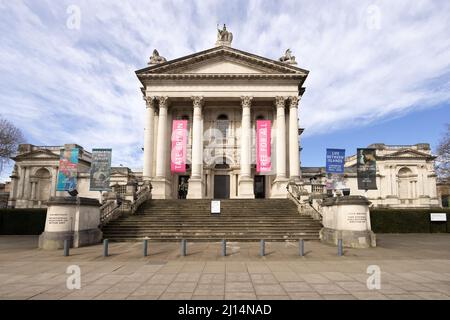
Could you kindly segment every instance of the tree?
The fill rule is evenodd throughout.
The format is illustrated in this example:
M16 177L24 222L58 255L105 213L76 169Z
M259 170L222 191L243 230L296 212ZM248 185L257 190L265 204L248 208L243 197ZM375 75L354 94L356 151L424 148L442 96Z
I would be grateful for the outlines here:
M10 159L17 150L18 149L18 145L24 142L24 138L21 131L10 122L6 119L0 118L0 173L1 173L5 164L9 163Z
M437 147L436 172L439 179L443 180L450 179L450 124L447 124L447 130L443 138Z

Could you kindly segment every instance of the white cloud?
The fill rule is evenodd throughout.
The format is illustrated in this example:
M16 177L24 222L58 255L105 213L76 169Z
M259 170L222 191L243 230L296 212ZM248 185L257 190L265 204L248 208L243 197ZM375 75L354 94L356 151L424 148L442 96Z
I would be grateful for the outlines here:
M140 168L142 155L144 105L134 71L144 67L154 47L169 60L212 47L216 36L216 23L227 23L235 36L234 47L257 54L277 59L289 46L297 57L299 66L310 70L306 93L301 103L301 122L308 135L361 124L450 101L450 19L450 3L442 1L276 1L51 1L0 1L0 112L23 130L30 142L42 145L54 145L75 142L89 149L93 147L114 147L114 163ZM67 29L68 5L79 6L81 14L80 30ZM379 29L368 29L368 23L378 22L373 9L379 8Z

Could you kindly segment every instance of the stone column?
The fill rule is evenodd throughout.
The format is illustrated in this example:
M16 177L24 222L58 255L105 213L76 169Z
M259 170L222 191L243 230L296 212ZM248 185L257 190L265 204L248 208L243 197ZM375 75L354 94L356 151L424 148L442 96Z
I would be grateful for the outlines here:
M238 190L239 198L254 198L254 189L253 180L251 176L251 139L252 135L251 124L251 104L253 97L243 96L241 98L242 108L241 135L240 139L241 143L240 150L241 153L240 158L240 172L239 185Z
M202 122L202 111L204 100L202 96L191 97L193 104L193 126L192 149L192 160L191 177L189 181L187 199L201 199L203 196L203 188L204 184L202 179L203 177L203 154L202 141L203 137Z
M146 105L145 125L144 134L144 155L143 178L144 182L150 180L152 176L153 158L153 140L154 124L155 102L155 97L145 97Z
M57 168L53 168L52 172L51 183L51 197L55 197L56 196L57 184L57 180L58 170Z
M168 105L169 101L168 97L158 97L159 105L158 130L157 142L156 155L156 174L154 179L152 179L152 184L153 188L152 193L152 198L157 199L165 199L170 198L171 193L171 189L170 182L166 177L166 171L168 159L166 159L167 148L168 142L167 129L170 125L167 123Z
M295 96L290 98L289 124L289 164L290 180L294 182L299 182L300 178L300 170L299 147L298 124L298 109L299 97Z
M31 182L31 196L30 200L37 200L36 197L36 193L37 181L33 180Z
M275 98L275 103L277 111L276 130L276 178L272 185L272 198L287 198L287 192L286 188L288 181L286 174L286 131L285 106L286 98L279 96Z

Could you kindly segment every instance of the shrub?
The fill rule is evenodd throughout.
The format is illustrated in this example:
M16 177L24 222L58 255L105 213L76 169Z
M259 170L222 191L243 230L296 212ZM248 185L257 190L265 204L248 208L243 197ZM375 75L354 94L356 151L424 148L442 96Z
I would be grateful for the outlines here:
M0 209L0 235L38 235L42 233L45 228L46 214L47 209Z
M372 230L376 233L435 233L450 232L450 225L449 221L450 217L450 209L435 208L429 209L388 209L374 208L370 210ZM430 222L430 213L447 213L447 223L442 222Z

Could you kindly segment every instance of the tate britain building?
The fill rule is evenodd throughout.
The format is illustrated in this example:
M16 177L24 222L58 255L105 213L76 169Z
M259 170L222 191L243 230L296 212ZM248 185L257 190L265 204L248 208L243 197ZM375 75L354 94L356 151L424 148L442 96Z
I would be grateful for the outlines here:
M183 57L168 61L155 50L147 67L135 72L141 83L145 102L144 157L142 172L134 172L127 168L112 168L111 184L117 193L125 192L126 185L152 183L152 199L227 199L288 198L290 194L288 186L295 185L306 195L326 194L327 175L323 167L301 167L300 157L301 149L300 136L307 124L299 125L299 110L309 71L299 68L295 58L289 50L277 60L257 56L231 47L233 35L225 29L219 31L215 47ZM369 147L376 149L377 170L376 175L378 190L358 190L356 174L356 156L346 157L342 184L353 195L366 195L374 206L397 207L438 207L440 202L437 196L433 157L428 144L397 146L374 144ZM60 151L65 146L53 147L21 145L15 159L9 202L10 207L45 207L45 202L52 196L58 195L56 184ZM98 198L98 192L89 191L90 152L80 147L78 177L78 191L80 196Z

